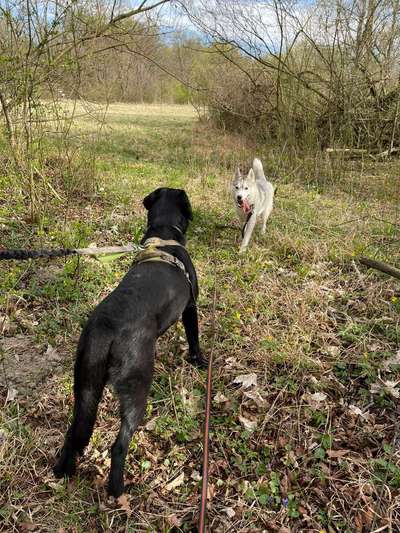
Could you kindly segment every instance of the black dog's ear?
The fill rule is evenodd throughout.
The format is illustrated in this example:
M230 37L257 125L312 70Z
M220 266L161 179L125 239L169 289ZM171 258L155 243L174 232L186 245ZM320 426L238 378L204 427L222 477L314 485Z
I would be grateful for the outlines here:
M149 210L155 202L160 196L160 194L162 189L158 188L143 199L143 204L147 211L148 210Z
M180 207L185 218L189 220L193 220L193 215L191 205L188 197L185 191L181 189L179 196Z

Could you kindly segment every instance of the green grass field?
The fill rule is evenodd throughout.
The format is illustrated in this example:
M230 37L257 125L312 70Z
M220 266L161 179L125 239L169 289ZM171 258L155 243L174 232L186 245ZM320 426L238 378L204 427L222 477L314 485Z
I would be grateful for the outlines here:
M366 255L400 265L399 163L303 157L282 147L255 146L239 137L216 131L186 106L118 105L112 105L104 117L100 108L83 109L73 129L76 141L66 152L60 145L48 160L48 178L52 185L45 190L40 225L27 223L26 191L10 176L0 176L0 222L1 246L27 248L119 244L139 241L146 223L141 198L158 186L185 187L196 215L188 233L188 247L198 272L200 284L199 310L202 347L207 354L214 347L213 398L209 497L210 532L371 532L400 530L399 384L400 380L400 283L357 264L357 256ZM170 329L158 343L156 372L145 420L132 442L126 468L127 498L122 508L107 500L104 484L110 467L110 449L118 427L118 406L110 389L103 397L95 432L75 478L69 482L54 479L51 468L71 415L73 358L79 331L89 311L118 283L132 260L127 257L106 265L92 260L62 259L0 264L0 308L2 404L0 434L0 530L53 532L142 531L151 532L190 531L196 521L199 502L205 374L186 362L186 343L181 323ZM279 187L274 210L263 237L256 228L248 253L238 257L240 231L230 196L230 184L236 163L250 160L256 155L263 160L266 172ZM251 374L247 388L241 377ZM212 308L215 286L218 304Z

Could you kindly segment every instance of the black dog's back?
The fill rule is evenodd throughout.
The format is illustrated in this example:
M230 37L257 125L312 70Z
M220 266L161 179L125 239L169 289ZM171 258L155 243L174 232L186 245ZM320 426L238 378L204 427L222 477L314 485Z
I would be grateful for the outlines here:
M134 265L114 291L102 301L92 314L91 319L96 321L109 320L108 325L115 335L121 329L127 330L128 324L135 324L135 330L144 319L143 327L151 329L153 334L158 336L180 317L190 297L190 287L182 272L176 268L159 262L148 262Z

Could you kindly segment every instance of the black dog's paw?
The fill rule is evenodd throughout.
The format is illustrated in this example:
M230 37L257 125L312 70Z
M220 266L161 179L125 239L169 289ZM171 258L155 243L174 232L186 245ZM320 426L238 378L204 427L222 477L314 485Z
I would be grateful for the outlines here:
M61 454L60 458L57 461L53 468L54 475L58 478L67 477L71 477L75 474L76 470L76 462L75 457L71 457Z
M201 352L198 353L189 355L191 363L196 366L204 369L208 367L208 359L207 359L203 356Z

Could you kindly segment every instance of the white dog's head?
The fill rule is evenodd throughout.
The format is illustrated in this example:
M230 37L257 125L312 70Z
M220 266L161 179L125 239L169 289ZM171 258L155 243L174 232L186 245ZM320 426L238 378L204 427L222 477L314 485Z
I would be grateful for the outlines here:
M235 176L232 187L232 190L236 205L247 215L252 209L254 201L254 191L256 184L256 179L255 174L252 167L246 176L242 176L240 169L239 170L238 166L235 172Z

